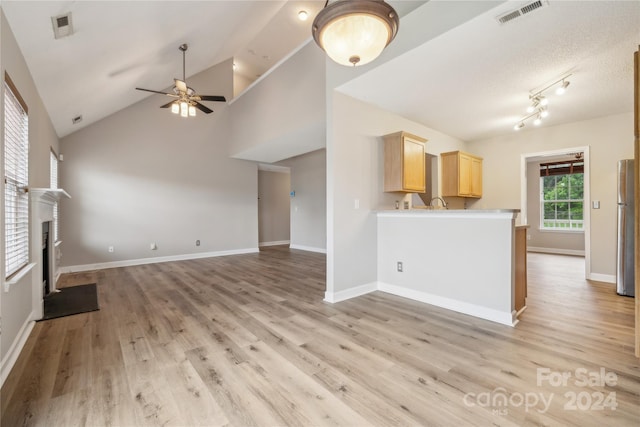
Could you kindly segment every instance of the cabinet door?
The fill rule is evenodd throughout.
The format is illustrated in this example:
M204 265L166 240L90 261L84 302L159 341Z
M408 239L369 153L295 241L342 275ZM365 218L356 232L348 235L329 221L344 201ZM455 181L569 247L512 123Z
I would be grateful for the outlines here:
M472 194L471 174L472 168L472 158L463 154L459 154L459 182L458 191L461 196L470 195Z
M405 137L403 141L403 186L405 190L424 192L425 188L425 148L422 142L415 141L409 138Z
M482 160L474 158L472 157L470 166L471 168L471 175L470 194L476 196L482 196Z

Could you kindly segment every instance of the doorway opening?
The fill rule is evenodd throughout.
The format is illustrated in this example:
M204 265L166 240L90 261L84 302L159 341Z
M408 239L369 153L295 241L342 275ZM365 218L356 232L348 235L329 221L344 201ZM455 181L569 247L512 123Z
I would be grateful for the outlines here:
M580 256L584 256L584 279L592 279L590 256L591 247L590 240L590 189L589 146L583 146L543 152L523 154L521 165L521 189L522 223L530 225L527 235L527 244L529 252L536 252ZM584 170L579 180L582 185L581 191L575 191L576 196L565 194L558 195L554 189L554 185L564 186L573 182L575 177L570 179L565 176L562 181L557 178L541 178L541 166L557 163L561 167L560 162L575 160L579 155L582 160ZM565 208L566 212L554 213L555 212Z
M259 246L290 245L291 213L291 197L295 196L291 189L291 181L290 168L286 167L264 164L260 164L258 168L258 234Z

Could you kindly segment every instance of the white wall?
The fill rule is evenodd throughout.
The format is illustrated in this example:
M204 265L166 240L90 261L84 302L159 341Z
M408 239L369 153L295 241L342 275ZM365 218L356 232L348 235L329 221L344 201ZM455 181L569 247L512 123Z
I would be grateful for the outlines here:
M29 187L49 187L49 153L51 148L57 151L59 142L48 114L44 107L23 57L3 13L1 13L0 22L1 32L0 43L2 80L6 71L10 76L28 107L29 125ZM0 335L1 379L3 383L28 334L32 311L32 300L33 284L41 281L31 273L27 273L18 283L11 286L8 292L0 289L0 312L2 319L2 331ZM0 99L0 119L2 123L0 134L4 144L4 116L3 103ZM4 242L4 215L2 215L2 222L0 226L0 240ZM4 243L0 260L1 270L5 271ZM4 187L2 193L2 212L4 212ZM3 177L4 175L4 158L1 163ZM0 94L4 100L4 83ZM31 259L34 260L35 254L31 254ZM1 156L5 156L3 148Z
M378 289L387 292L512 326L515 320L513 293L514 285L514 223L513 214L493 214L468 211L444 213L429 211L390 211L378 214L378 267ZM397 270L397 262L403 263L402 273Z
M259 245L284 244L290 242L290 183L291 181L289 172L279 172L260 170L258 172L258 213Z
M326 112L325 105L325 54L312 42L305 45L277 68L272 70L230 104L232 134L229 152L232 157L268 163L272 163L324 147L325 123Z
M238 97L253 81L253 80L242 74L234 71L233 78L233 90L234 98Z
M229 109L225 103L210 103L215 111L208 115L199 112L196 118L183 118L159 107L165 100L157 95L146 99L66 137L60 142L64 161L60 165L60 182L73 198L62 202L60 231L64 244L62 266L73 267L122 261L235 251L257 250L258 242L257 217L257 164L228 158L228 142L230 138ZM232 68L229 60L190 78L188 83L202 93L232 96ZM158 250L150 250L150 243L157 243ZM108 253L108 246L114 246L115 252Z
M331 299L332 294L375 282L377 278L377 235L375 211L380 208L393 208L396 200L403 199L404 193L383 193L383 135L403 130L427 139L427 151L433 154L465 148L464 142L424 126L337 92L332 92L330 133L327 140L328 244L327 269L327 298ZM360 208L354 208L357 199Z
M281 165L288 166L291 172L291 190L295 191L295 195L291 200L291 238L290 247L318 252L326 252L326 150L322 149L286 160L277 163Z
M590 146L591 200L600 200L600 209L591 209L591 273L610 278L615 276L616 270L615 258L616 250L616 181L617 160L627 158L633 158L633 113L626 113L562 125L510 133L503 136L468 143L468 150L484 158L484 197L476 204L476 208L520 208L521 167L520 163L522 154L535 153L584 146ZM591 201L586 201L587 206L591 206Z
M547 230L540 230L540 216L541 212L540 199L540 164L541 162L527 162L527 219L530 226L527 231L528 239L527 243L528 247L543 252L572 254L577 255L584 254L585 246L585 237L583 231L573 231L569 232L556 230L551 231Z

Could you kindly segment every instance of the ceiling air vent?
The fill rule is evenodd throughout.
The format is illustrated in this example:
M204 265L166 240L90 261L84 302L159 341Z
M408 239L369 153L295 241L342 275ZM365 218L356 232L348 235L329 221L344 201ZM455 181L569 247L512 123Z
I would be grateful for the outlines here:
M540 8L550 5L549 4L548 0L537 0L526 4L514 10L506 12L496 17L496 19L500 24L504 24Z
M61 15L55 17L51 17L55 40L63 37L69 36L73 34L73 29L71 12L67 14Z
M72 118L72 124L77 124L81 122L83 118L82 115L78 115L78 116Z

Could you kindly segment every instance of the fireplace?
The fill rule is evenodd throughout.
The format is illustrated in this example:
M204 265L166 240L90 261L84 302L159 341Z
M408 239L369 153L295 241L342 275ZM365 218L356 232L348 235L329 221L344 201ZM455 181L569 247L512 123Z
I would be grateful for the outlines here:
M59 242L53 242L53 210L55 203L64 197L71 198L64 190L60 189L35 188L30 190L31 206L31 220L30 231L32 262L35 263L32 287L32 304L35 319L41 319L43 315L43 297L52 292L56 292L57 253Z

